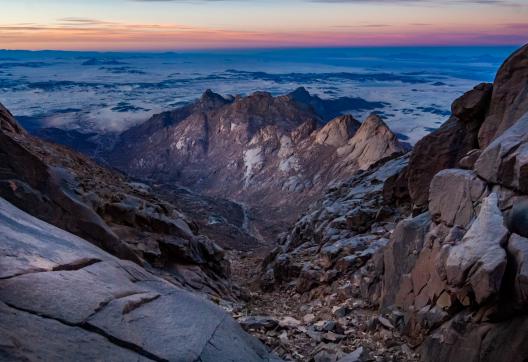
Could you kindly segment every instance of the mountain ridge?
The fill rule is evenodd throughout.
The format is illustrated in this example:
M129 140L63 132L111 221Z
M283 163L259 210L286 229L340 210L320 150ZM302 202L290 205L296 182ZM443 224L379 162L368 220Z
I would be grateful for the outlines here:
M159 114L144 123L124 132L106 159L109 164L133 176L153 182L178 183L197 192L216 197L228 198L251 207L260 231L267 239L272 239L322 192L330 184L351 175L359 169L365 169L382 158L406 152L406 148L378 117L372 114L361 127L349 114L327 121L313 109L312 102L322 107L326 101L311 95L302 87L292 93L275 97L266 92L256 92L246 97L239 96L227 99L209 90L195 103L177 110ZM366 128L371 123L372 129Z

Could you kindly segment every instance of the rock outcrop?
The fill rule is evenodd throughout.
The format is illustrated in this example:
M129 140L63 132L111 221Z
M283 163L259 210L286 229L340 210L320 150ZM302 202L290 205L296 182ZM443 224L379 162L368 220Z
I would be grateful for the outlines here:
M461 166L466 162L474 162L476 158L464 158L470 151L485 148L520 119L528 108L528 45L525 45L509 57L499 70L493 85L482 83L452 103L452 117L437 130L424 138L416 144L411 156L408 178L409 182L409 192L417 210L422 211L427 208L428 196L428 186L435 174L443 169L456 167Z
M306 214L299 219L290 232L279 239L280 246L275 249L264 262L262 275L260 282L263 289L268 290L278 287L283 283L294 281L298 292L302 294L312 292L316 297L318 287L325 288L335 280L347 278L368 262L377 251L386 245L396 222L406 213L406 204L398 205L391 201L391 194L386 192L391 181L407 166L408 158L401 156L356 175L347 181L328 190L320 201L314 204Z
M528 114L526 73L528 48L524 47L512 56L499 71L493 89L493 94L486 107L482 85L453 104L453 118L448 122L455 127L466 117L474 119L486 115L486 121L472 131L472 138L476 133L487 136L481 140L482 149L473 143L467 156L459 160L464 169L445 169L432 176L428 193L418 193L418 176L411 160L424 153L424 147L413 150L408 169L410 192L416 207L427 196L427 212L399 223L384 251L384 261L373 274L378 276L382 294L365 294L385 312L400 320L398 328L412 339L414 344L422 346L422 359L428 361L490 361L501 360L522 361L528 357L527 334L517 332L526 329L526 299L525 260L527 253L527 239L518 233L525 233L527 214L526 201L528 197L524 182L524 160L528 158L528 141L526 137ZM453 136L444 127L430 136L439 144L449 143ZM454 160L460 158L457 148L451 154L446 147L446 154ZM438 165L428 168L422 163L421 171L432 173ZM504 84L516 85L506 90ZM497 117L498 113L509 116L505 118ZM419 183L426 183L426 176ZM413 181L416 192L412 192ZM503 128L506 121L509 127Z
M229 266L220 247L199 232L196 224L171 204L153 194L148 186L132 182L116 172L111 171L68 149L34 138L21 129L9 113L2 108L0 115L2 127L0 131L0 196L32 215L81 237L118 257L136 262L164 275L174 283L186 288L225 298L235 297L233 288L229 280Z
M484 148L489 145L492 141L513 125L525 112L528 107L528 45L525 45L510 56L500 68L495 79L493 92L486 116L478 135L480 148Z
M493 85L484 83L477 86L453 102L452 107L452 117L438 129L425 137L416 144L411 154L408 171L408 186L410 195L417 210L424 210L427 206L429 194L429 185L435 174L444 169L456 167L461 160L472 150L478 148L478 130L484 119L492 92Z
M399 143L395 135L382 120L378 115L372 114L364 121L351 139L343 146L337 149L337 154L343 157L339 162L339 167L343 167L343 165L354 165L360 169L365 170L376 163L381 160L390 158L395 155L401 154L405 149L403 145Z
M323 145L338 147L345 145L354 135L362 124L356 120L350 115L344 115L337 118L327 124L317 132L315 139L316 142Z
M12 114L1 104L0 105L0 130L17 134L23 134L24 132L23 128L22 128L14 118Z
M35 360L118 361L264 361L275 360L258 340L246 334L236 322L222 310L210 302L150 273L135 263L118 259L86 241L27 214L0 198L0 319L0 355L2 360L17 361Z
M265 92L257 92L248 96L229 99L208 91L195 103L173 111L156 115L146 122L123 133L107 159L111 164L135 177L155 182L178 183L196 192L237 201L248 206L250 218L256 226L254 235L260 239L272 239L296 219L329 185L347 178L360 169L366 169L381 159L407 151L378 116L371 116L361 125L350 116L340 116L328 122L324 115L317 113L313 107L320 109L326 102L299 90L289 95L275 97Z
M408 165L378 180L376 188L362 180L363 191L359 192L355 183L344 184L337 190L345 202L335 203L340 198L326 196L316 208L299 220L283 242L266 260L261 279L264 288L276 287L282 280L294 285L302 298L322 297L326 301L344 294L352 298L360 296L380 308L384 327L405 335L424 361L523 361L528 358L526 261L528 256L528 187L526 182L528 153L528 98L526 76L528 69L528 45L508 59L499 71L493 85L481 84L454 102L451 117L441 128L419 142L410 155ZM378 195L369 191L383 189L385 198L377 212L358 213L362 208L354 206L353 200L368 208ZM372 168L372 176L395 163L397 159ZM358 263L364 250L375 249L365 262ZM346 270L351 281L347 286L339 278ZM405 200L412 204L412 213L406 212ZM388 220L389 224L378 224L379 220ZM386 205L393 213L384 214ZM384 226L386 234L377 234ZM406 200L405 186L410 194ZM387 228L391 221L398 223Z

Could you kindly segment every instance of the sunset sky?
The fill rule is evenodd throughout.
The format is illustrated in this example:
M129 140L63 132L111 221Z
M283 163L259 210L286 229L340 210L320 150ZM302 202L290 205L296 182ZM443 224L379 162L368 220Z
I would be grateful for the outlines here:
M190 49L282 47L421 45L465 45L500 44L517 45L528 42L528 0L326 0L88 0L0 0L0 49L123 50L156 51Z

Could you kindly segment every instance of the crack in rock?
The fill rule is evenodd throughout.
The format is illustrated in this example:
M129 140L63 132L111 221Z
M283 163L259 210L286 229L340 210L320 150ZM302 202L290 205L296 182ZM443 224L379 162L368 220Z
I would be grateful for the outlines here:
M24 308L19 307L10 303L4 303L8 306L13 309L43 318L56 321L67 326L80 328L88 332L99 335L107 339L110 343L138 354L153 361L162 362L167 362L168 360L160 357L131 342L126 341L115 337L101 329L86 322L79 323L72 323L65 320L40 313Z

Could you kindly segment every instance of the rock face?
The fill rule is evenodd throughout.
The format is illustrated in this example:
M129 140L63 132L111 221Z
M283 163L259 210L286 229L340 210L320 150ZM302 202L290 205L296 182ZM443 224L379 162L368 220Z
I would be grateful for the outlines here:
M350 116L340 116L326 123L326 111L319 115L315 110L327 105L321 98L316 100L305 91L299 90L289 95L274 97L269 93L257 92L249 96L226 99L208 90L197 102L177 110L157 115L145 123L123 133L107 159L113 165L136 177L167 183L178 183L197 192L217 197L229 198L247 205L251 212L251 219L260 225L255 232L255 236L267 239L273 237L298 217L299 213L318 197L329 184L345 179L360 169L365 169L379 160L405 151L394 135L378 117L372 116L361 126Z
M350 115L345 115L339 117L325 125L323 128L318 131L315 140L319 144L337 147L345 145L352 137L360 127L361 123L356 120Z
M409 182L409 192L417 210L424 211L427 207L429 184L435 174L443 169L457 167L457 162L470 162L471 158L461 161L467 153L475 149L484 149L513 125L525 114L528 107L528 46L527 44L509 57L499 70L493 85L482 83L452 103L452 117L436 131L425 137L417 143L411 155L408 178Z
M384 178L378 178L376 187L366 182L370 176L358 175L359 183L341 184L337 198L330 191L317 207L297 222L278 249L268 257L260 279L264 288L276 286L282 281L294 281L298 293L307 298L320 297L327 301L343 293L351 297L362 296L387 316L388 325L407 336L410 343L419 349L423 361L493 361L500 360L523 361L528 358L527 309L527 289L526 262L528 254L528 186L527 181L528 140L527 47L525 46L506 61L499 71L493 85L481 84L454 102L452 109L453 115L441 128L419 142L411 153L407 164ZM376 212L365 212L376 198L375 189L382 189L385 198ZM390 220L399 224L390 226L381 237L378 221ZM398 161L392 160L374 168L372 176ZM343 272L352 283L344 291L339 280ZM367 261L359 263L363 250L376 249ZM405 200L412 202L413 214L406 213ZM385 220L384 205L392 209L391 218ZM405 185L408 191L410 199L405 199ZM385 239L379 247L380 238Z
M506 252L503 248L510 234L504 225L503 216L497 204L497 194L491 194L488 198L484 199L479 215L475 220L461 242L450 249L445 262L445 269L448 284L456 286L469 286L475 297L476 302L480 304L493 295L497 294L500 290L507 262L506 257Z
M197 225L171 204L154 195L146 185L131 182L121 175L104 168L68 149L33 138L20 128L7 111L0 113L2 127L0 134L0 196L32 215L73 233L91 242L118 257L151 267L183 287L222 297L234 298L233 289L229 280L229 268L222 249L215 243L199 233Z
M470 221L474 219L476 215L476 210L475 205L482 197L486 190L486 183L477 177L474 172L457 169L449 169L440 172L433 178L430 187L429 211L436 221L440 221L450 226L458 225L461 226L468 225Z
M485 149L475 163L475 170L478 175L489 182L502 185L506 187L514 189L524 193L528 193L528 179L526 178L528 170L528 162L525 157L528 146L528 113L523 116L517 122L494 141Z
M460 163L465 169L450 168L437 172L438 164L428 167L417 159L427 149L424 144L414 150L408 168L409 190L415 206L427 199L427 212L399 223L384 251L384 261L375 272L381 285L382 294L371 293L370 300L379 304L383 311L403 316L405 322L399 326L417 345L422 344L422 359L426 361L488 361L503 360L522 361L528 357L527 334L514 332L526 328L526 295L525 264L528 242L521 234L526 227L528 190L524 186L524 160L528 158L528 151L526 135L528 114L525 73L528 68L525 47L513 55L499 71L493 89L491 104L485 105L489 87L479 86L453 104L453 118L447 123L452 127L462 127L465 118L474 119L486 115L486 121L479 127L473 128L471 134L487 135L492 138L480 150L474 142L466 148L474 148ZM428 138L439 146L451 142L453 135L445 126ZM418 185L426 182L412 166L418 164L422 167L417 169L430 175L434 171L427 194L418 192ZM447 158L459 159L459 150L450 151L445 147ZM504 82L511 84L509 90L504 89ZM500 112L508 118L496 117ZM507 129L503 129L505 120L509 124ZM444 169L451 162L441 164Z
M343 161L340 161L340 168L343 163L346 165L355 164L362 170L366 170L372 165L379 161L404 152L404 147L399 143L395 135L381 119L379 116L373 114L368 117L347 144L341 147L337 150L337 154L343 157Z
M484 148L507 129L511 127L520 117L524 115L528 106L528 45L525 45L510 56L501 67L498 72L494 82L494 88L491 100L485 121L479 131L479 144L481 148Z
M117 259L88 242L29 215L0 198L0 233L2 241L0 257L0 354L3 360L74 360L83 361L100 360L123 361L128 360L153 361L269 361L274 359L258 341L246 334L236 322L215 305L156 276L134 263Z
M397 205L387 201L391 197L384 190L384 186L390 183L391 179L406 167L408 160L404 155L364 172L359 173L346 182L331 188L319 202L315 203L305 215L299 219L290 232L279 240L280 246L272 252L263 265L263 274L260 281L263 289L272 289L285 282L295 281L297 291L301 293L309 292L315 288L324 287L336 279L349 276L368 262L375 253L387 243L395 223L405 211L405 205Z
M528 303L528 239L513 233L508 242L508 253L513 257L515 274L516 272L514 285L515 297L519 304L526 306Z
M14 118L10 112L1 104L0 105L0 130L9 132L17 134L21 134L25 132L22 128Z
M444 169L456 167L458 162L470 151L479 147L477 137L479 128L483 121L493 89L493 85L482 83L453 102L452 109L453 113L449 120L438 129L425 137L417 143L412 151L408 171L408 184L409 192L416 209L421 210L426 209L429 195L429 185L435 174Z

